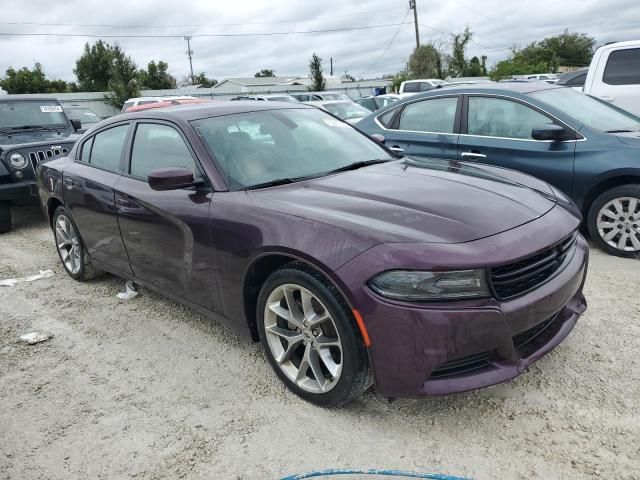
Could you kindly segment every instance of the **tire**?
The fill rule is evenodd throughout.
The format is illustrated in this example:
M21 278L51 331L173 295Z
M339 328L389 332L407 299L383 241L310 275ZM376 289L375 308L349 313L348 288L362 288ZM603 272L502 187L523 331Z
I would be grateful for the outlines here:
M0 234L7 233L11 231L12 225L11 208L9 202L0 202Z
M640 257L640 184L628 184L613 188L601 194L592 204L589 210L587 221L588 230L592 239L600 248L613 255L624 257Z
M52 225L56 247L62 264L68 274L74 279L80 281L86 281L95 278L104 272L94 267L88 254L85 246L79 234L79 231L69 212L64 207L60 206L54 211Z
M278 376L288 389L305 400L323 407L333 407L345 404L360 396L372 383L371 373L366 349L350 310L340 293L321 274L302 263L294 262L273 273L261 288L257 304L258 332L269 362ZM289 308L289 300L295 303L293 316ZM272 311L268 304L277 310L279 314ZM313 326L308 320L317 321ZM307 300L302 308L303 298Z

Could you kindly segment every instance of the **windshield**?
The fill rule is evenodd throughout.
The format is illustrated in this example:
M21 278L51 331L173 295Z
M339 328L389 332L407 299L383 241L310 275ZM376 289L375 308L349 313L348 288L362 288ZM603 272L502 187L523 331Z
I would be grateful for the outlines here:
M272 101L279 101L292 102L296 102L298 101L294 98L290 96L280 96L276 97L267 97L267 100Z
M67 119L60 105L55 101L43 101L12 101L8 102L4 101L0 102L0 128L18 128L28 126L67 126Z
M347 94L335 93L322 93L321 95L324 100L342 100L351 101L351 98L346 95Z
M229 115L193 121L193 125L223 171L232 191L286 178L295 179L320 176L354 163L376 160L392 160L391 156L378 144L344 123L317 109L285 109Z
M567 87L540 91L529 94L534 97L569 115L579 122L591 128L602 131L635 131L640 130L640 118L630 113L595 98Z
M344 103L339 103L325 104L324 107L326 110L344 120L355 118L360 118L369 115L371 112L365 108L357 104L350 102L346 102Z
M65 107L64 109L68 116L70 118L79 120L83 124L87 124L96 123L100 120L96 113L89 108L85 107Z

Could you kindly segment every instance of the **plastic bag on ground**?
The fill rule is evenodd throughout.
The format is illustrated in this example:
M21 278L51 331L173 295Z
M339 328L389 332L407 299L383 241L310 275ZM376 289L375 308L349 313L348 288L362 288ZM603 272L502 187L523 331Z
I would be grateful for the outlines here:
M43 342L52 338L52 335L47 333L41 332L32 332L27 334L26 334L19 337L21 341L30 345L31 345Z
M54 276L54 272L49 269L45 270L42 270L37 274L25 277L21 277L13 279L0 280L0 286L7 286L12 287L19 283L26 282L30 282L41 279L45 278L49 278Z
M128 300L136 297L138 294L137 288L133 281L127 281L125 284L125 291L121 292L116 295L118 299L124 300Z

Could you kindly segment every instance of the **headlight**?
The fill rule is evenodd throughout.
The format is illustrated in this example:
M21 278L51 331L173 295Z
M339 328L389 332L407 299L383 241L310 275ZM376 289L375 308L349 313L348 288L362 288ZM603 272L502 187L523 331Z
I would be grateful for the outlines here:
M487 283L485 270L474 270L435 272L421 271L393 270L379 274L368 282L369 287L375 292L384 297L397 300L414 301L424 301L458 299L485 297L491 296Z
M27 160L22 154L18 153L14 153L9 157L9 161L12 167L16 169L21 169L25 168L28 164Z

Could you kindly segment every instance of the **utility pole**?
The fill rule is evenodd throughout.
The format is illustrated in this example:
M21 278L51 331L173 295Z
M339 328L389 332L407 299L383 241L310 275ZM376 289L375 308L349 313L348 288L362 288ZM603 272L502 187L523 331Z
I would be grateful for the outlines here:
M191 82L193 83L194 76L193 72L192 57L193 52L190 47L190 41L192 37L190 36L184 36L184 38L187 42L188 46L187 54L189 58L190 68L190 74Z
M416 41L416 47L420 46L419 32L418 21L417 6L416 4L417 0L409 0L409 8L413 10L414 14L415 31Z
M334 58L330 57L330 75L333 76L333 59Z

